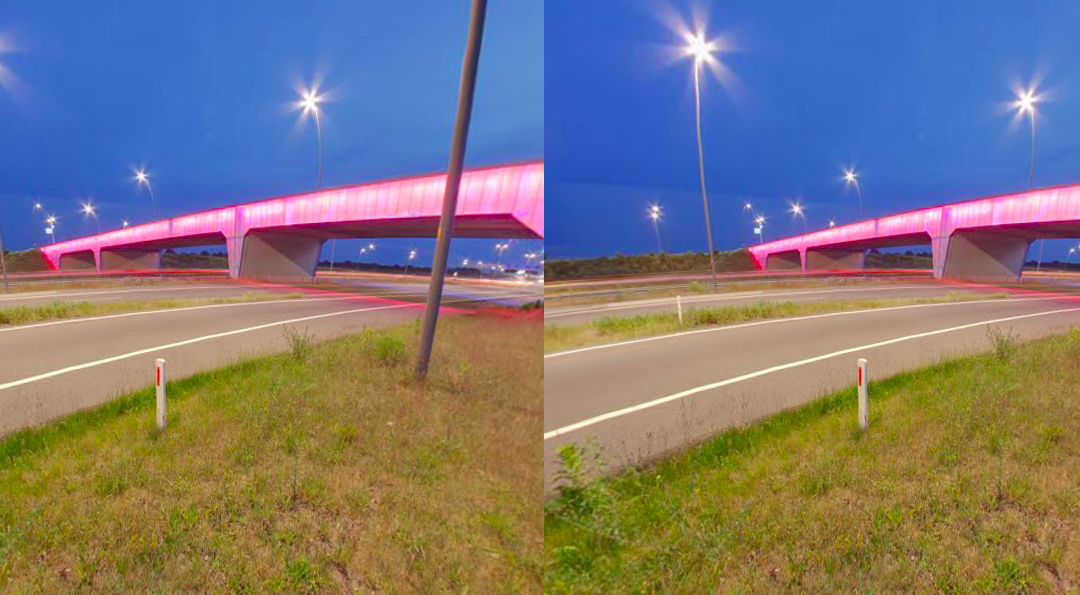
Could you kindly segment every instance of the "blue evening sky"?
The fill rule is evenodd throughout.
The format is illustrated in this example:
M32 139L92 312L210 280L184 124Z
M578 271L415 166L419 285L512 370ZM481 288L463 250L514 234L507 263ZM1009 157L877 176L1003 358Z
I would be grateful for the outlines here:
M47 242L41 215L31 212L35 198L60 218L59 239L94 232L94 223L79 214L79 202L90 196L99 210L102 228L116 228L124 217L136 222L151 219L150 197L131 180L132 167L147 166L163 216L313 189L316 183L316 141L314 123L291 110L297 88L319 77L329 100L324 105L324 187L446 169L469 14L469 0L387 2L350 0L299 2L291 0L166 2L41 0L6 4L0 15L0 203L5 246L20 249ZM490 3L466 167L544 157L544 1L516 0ZM382 262L402 261L409 247L419 248L419 262L429 263L434 240L386 240L376 250ZM455 243L455 257L492 258L495 241L463 240ZM541 241L514 241L505 261L517 262L525 252L543 247ZM339 242L336 259L355 258L357 242Z
M1015 89L1037 78L1047 99L1040 104L1035 186L1080 183L1080 34L1080 3L1069 0L984 2L975 0L886 2L762 0L736 3L634 0L547 1L546 106L548 248L553 258L654 251L657 244L645 212L650 202L660 202L666 214L661 229L666 250L677 251L706 249L694 129L692 61L679 57L679 21L705 23L710 37L720 37L722 71L704 76L702 92L705 166L716 247L731 249L754 241L750 217L741 207L745 199L768 218L765 240L801 232L804 224L787 213L789 200L801 199L811 229L858 218L858 199L840 180L842 166L858 166L868 216L1025 189L1028 180L1030 129L1008 111ZM1062 257L1068 242L1047 242L1046 257Z

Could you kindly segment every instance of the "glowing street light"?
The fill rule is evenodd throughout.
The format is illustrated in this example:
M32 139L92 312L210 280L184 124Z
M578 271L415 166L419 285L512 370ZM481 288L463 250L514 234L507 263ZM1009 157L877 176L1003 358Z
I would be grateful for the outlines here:
M829 222L829 226L830 228L834 228L836 224L835 220L830 219Z
M416 258L417 254L416 249L411 249L409 253L408 252L408 257L405 272L405 276L407 276L409 271L410 266L412 262Z
M797 202L791 205L790 211L793 215L801 218L803 222L804 228L804 233L807 233L807 223L804 211L802 205Z
M82 204L82 211L85 216L93 217L95 221L98 233L101 234L100 221L96 213L95 209L89 201Z
M314 86L310 89L303 90L301 94L301 98L296 104L302 111L303 115L313 115L316 124L318 151L318 165L317 188L321 188L321 182L323 145L321 127L320 109L319 105L325 98L318 94L318 89Z
M156 201L149 178L144 169L135 170L135 179L140 185L144 185L147 187L152 200L153 211L155 219L157 218Z
M653 224L657 242L658 254L663 252L658 226L658 223L662 215L661 207L657 204L652 204L649 206L648 215L649 219L651 219Z
M124 228L128 228L129 226L130 225L128 220L124 219L123 221L122 219L122 227Z
M40 211L44 208L40 202L34 202L33 207L33 211L36 212Z
M703 148L701 130L700 72L703 63L712 63L714 59L712 53L718 49L716 42L706 41L701 33L694 35L688 35L685 50L687 54L693 57L693 66L695 97L695 116L697 140L699 159L699 173L703 200L711 273L714 289L717 284L716 278L715 259L712 240L703 162Z
M56 243L55 232L55 227L58 219L54 216L50 215L45 218L46 227L45 230L51 237L53 245Z
M1022 91L1017 94L1017 98L1013 104L1021 117L1027 116L1030 122L1031 137L1029 175L1028 187L1031 188L1033 183L1033 177L1036 153L1037 139L1036 133L1037 129L1037 125L1036 120L1037 112L1035 104L1041 100L1041 96L1037 94L1035 88L1033 87ZM1045 241L1043 238L1039 245L1039 254L1037 262L1037 271L1041 269L1042 254Z
M1066 258L1065 267L1067 271L1069 268L1069 262L1072 256L1076 251L1076 248L1070 248L1068 251L1067 260Z
M759 239L759 243L764 243L763 234L763 230L766 219L763 215L757 215L754 221L756 225L754 232L758 235Z
M854 170L855 169L848 169L844 171L844 180L846 185L854 185L859 199L860 213L860 218L863 218L863 198L861 194L861 189L858 182L858 176Z

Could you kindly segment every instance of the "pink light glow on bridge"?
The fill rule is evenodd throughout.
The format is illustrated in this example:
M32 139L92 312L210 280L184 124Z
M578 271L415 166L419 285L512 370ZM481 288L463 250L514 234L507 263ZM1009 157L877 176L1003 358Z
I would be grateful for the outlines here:
M62 255L90 251L96 254L103 249L148 248L232 242L242 238L251 230L301 227L333 233L334 225L377 225L378 233L371 232L371 237L392 237L396 235L423 235L427 231L416 232L416 222L438 221L447 175L437 174L369 183L294 195L205 211L125 228L45 246L42 251L55 269ZM544 235L544 165L541 161L471 170L463 175L457 215L459 232L464 237L517 237L542 239Z

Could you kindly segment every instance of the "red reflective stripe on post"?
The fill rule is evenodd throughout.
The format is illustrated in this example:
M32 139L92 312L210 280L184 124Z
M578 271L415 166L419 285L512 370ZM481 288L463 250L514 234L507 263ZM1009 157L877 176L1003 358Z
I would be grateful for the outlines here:
M863 367L859 366L857 367L858 371L858 385L862 387L862 368Z
M157 368L156 366L156 385L159 386L161 385L161 369L159 365Z

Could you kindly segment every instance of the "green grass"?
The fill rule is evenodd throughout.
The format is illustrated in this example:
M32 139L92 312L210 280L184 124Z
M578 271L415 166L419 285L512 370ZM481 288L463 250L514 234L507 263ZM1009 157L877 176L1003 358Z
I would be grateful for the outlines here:
M407 593L539 593L542 588L542 460L543 366L540 351L541 320L477 315L442 319L427 384L412 380L419 325L411 324L316 344L302 328L290 331L288 353L246 361L169 384L169 429L156 432L151 388L127 395L94 410L0 440L0 593L102 592L312 593L321 592Z
M980 294L951 292L943 296L795 302L789 301L767 301L750 304L705 308L684 307L684 318L681 325L676 312L604 317L583 324L571 325L550 324L545 327L545 353L552 353L592 345L666 334L710 326L721 326L754 321L799 316L910 305L963 302L967 301L1006 298L1008 293Z
M1033 593L1074 591L1080 579L1080 542L1076 526L1080 515L1080 328L1069 333L1022 345L1007 333L990 333L992 353L958 359L870 384L870 431L858 432L854 388L840 392L750 426L723 433L705 443L643 468L627 470L607 479L595 479L605 456L593 446L562 449L564 488L545 508L546 593Z
M246 292L241 296L233 296L210 298L168 299L117 301L112 302L62 301L30 306L20 306L0 308L0 326L26 324L56 320L164 309L170 309L195 306L246 303L299 299L304 297L303 293L276 294L257 292Z

